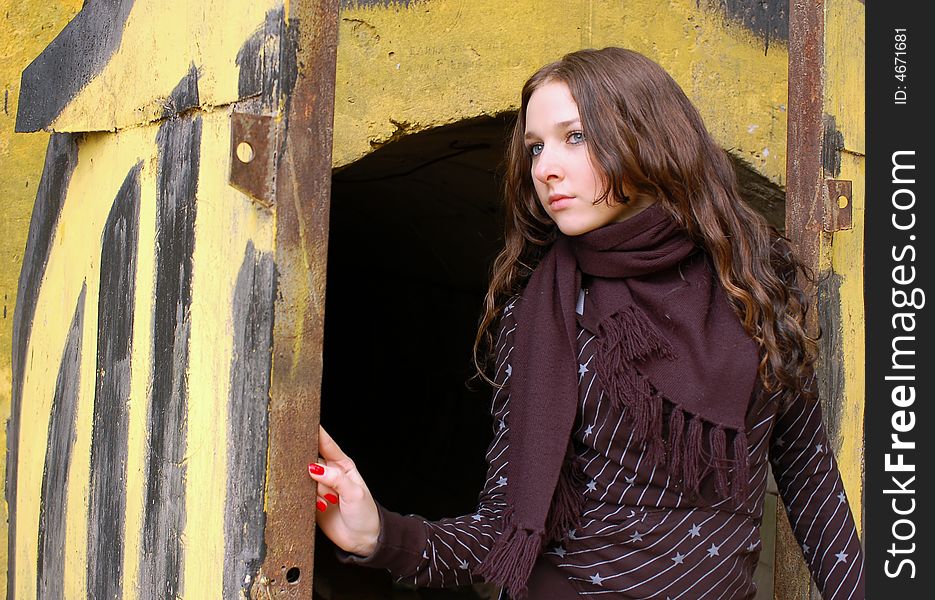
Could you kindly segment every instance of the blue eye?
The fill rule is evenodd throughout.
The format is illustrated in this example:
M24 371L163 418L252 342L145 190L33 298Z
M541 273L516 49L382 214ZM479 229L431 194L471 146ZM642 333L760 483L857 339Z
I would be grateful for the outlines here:
M586 139L584 133L581 131L574 131L568 134L568 141L573 144L577 144L584 143Z
M533 144L530 144L527 148L531 156L535 157L542 153L543 147L543 143L537 143Z

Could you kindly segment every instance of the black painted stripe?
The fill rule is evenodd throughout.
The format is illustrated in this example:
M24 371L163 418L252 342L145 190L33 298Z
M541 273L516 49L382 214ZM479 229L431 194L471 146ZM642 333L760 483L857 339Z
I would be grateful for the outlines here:
M119 598L122 594L122 567L126 494L126 471L128 440L128 410L131 365L140 191L139 175L143 163L138 163L128 174L115 200L104 228L101 245L101 274L99 290L97 358L90 458L90 484L89 488L87 588L89 598Z
M185 524L185 469L184 460L187 444L187 416L188 400L187 375L190 327L192 263L196 209L195 198L198 180L202 123L200 117L176 117L165 122L156 134L158 147L155 298L153 328L153 374L148 420L148 437L140 573L140 591L158 590L160 597L174 598L182 592L182 552L181 537Z
M83 7L61 32L23 72L20 91L16 124L16 132L29 132L47 128L66 106L106 65L120 44L127 19L135 0L86 0Z
M719 7L730 19L740 23L755 35L762 38L764 42L764 50L768 52L770 41L774 39L789 41L789 2L785 0L726 0L718 3Z
M411 0L340 0L340 6L342 9L349 8L354 8L362 6L371 7L377 6L388 7L401 5L405 7L409 6Z
M199 73L194 63L191 63L188 72L177 85L170 94L163 107L163 118L168 118L200 105L198 82Z
M297 27L286 27L283 7L268 11L263 25L243 44L236 57L236 64L240 67L238 85L238 94L241 99L259 96L263 106L269 109L278 109L281 96L285 96L288 103L297 75L296 53L297 49Z
M64 598L63 582L66 509L70 462L76 435L76 419L81 359L82 333L86 292L86 285L83 285L78 299L60 363L49 419L47 447L44 466L39 509L37 579L37 597L49 600Z
M233 358L231 363L227 434L227 468L228 480L225 504L225 551L223 585L223 598L239 598L242 589L247 593L264 559L263 539L265 522L264 501L268 431L268 407L271 365L272 333L274 298L273 293L274 262L271 253L256 252L251 242L247 247L234 292L232 316L233 330Z
M841 155L846 146L843 134L836 126L836 118L832 115L823 115L823 133L821 151L822 168L826 174L834 178L839 177L841 170Z
M71 134L53 134L49 141L43 170L31 219L17 293L13 322L12 349L12 379L11 415L7 427L7 453L5 494L8 505L8 545L7 596L9 600L14 598L16 567L16 521L19 429L22 400L22 389L26 355L34 317L36 301L47 264L53 237L71 177L77 163L76 137Z

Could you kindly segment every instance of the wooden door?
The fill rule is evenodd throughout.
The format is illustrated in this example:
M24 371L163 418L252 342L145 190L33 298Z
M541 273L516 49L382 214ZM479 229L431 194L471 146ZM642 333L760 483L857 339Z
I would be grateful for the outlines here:
M813 335L820 331L818 375L823 414L859 532L863 532L864 438L864 360L863 240L865 193L864 3L860 0L823 0L790 4L789 105L786 232L816 276L816 284L810 288L812 307L808 326ZM776 555L775 598L786 600L818 597L796 542L780 507Z
M9 598L311 597L314 518L313 486L302 476L317 439L338 0L202 0L168 4L144 0L88 0L80 12L23 73L16 130L52 132L29 232L14 320L12 412L8 437L7 497L10 511Z

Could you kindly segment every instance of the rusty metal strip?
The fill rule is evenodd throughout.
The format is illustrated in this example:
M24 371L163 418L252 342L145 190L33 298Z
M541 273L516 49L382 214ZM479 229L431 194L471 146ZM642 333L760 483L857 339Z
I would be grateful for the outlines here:
M315 515L315 488L306 475L308 462L317 457L326 268L331 175L331 162L337 34L338 0L294 0L288 5L287 27L297 29L296 80L290 95L287 89L286 121L277 168L275 212L276 223L275 258L277 273L269 427L269 451L265 537L266 555L251 595L261 598L312 598Z
M842 180L826 179L824 183L822 198L823 206L823 231L830 233L852 228L852 208L853 204L852 189L852 181Z
M230 184L240 190L265 207L271 207L275 200L275 181L278 143L277 136L278 131L275 116L269 115L259 115L236 111L231 114L231 131Z
M822 78L824 55L824 0L792 0L790 4L789 47L789 97L788 108L786 234L792 241L802 260L814 273L818 273L820 244L822 232L822 170L821 151L823 97ZM797 542L793 535L781 501L777 507L777 518L774 599L779 600L807 600L810 596L810 576ZM812 336L818 329L818 310L809 310L806 327ZM812 282L801 282L814 308L817 290Z

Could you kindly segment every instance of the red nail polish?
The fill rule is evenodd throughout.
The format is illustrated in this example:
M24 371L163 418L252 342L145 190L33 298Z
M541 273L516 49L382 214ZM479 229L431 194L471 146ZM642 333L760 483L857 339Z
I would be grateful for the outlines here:
M328 494L323 495L325 499L332 504L338 504L338 498L336 495L328 493L330 494Z
M316 504L318 510L323 512L327 509L327 505L324 501L318 500L317 499Z
M312 475L322 475L324 472L324 467L316 463L309 464L309 473Z

